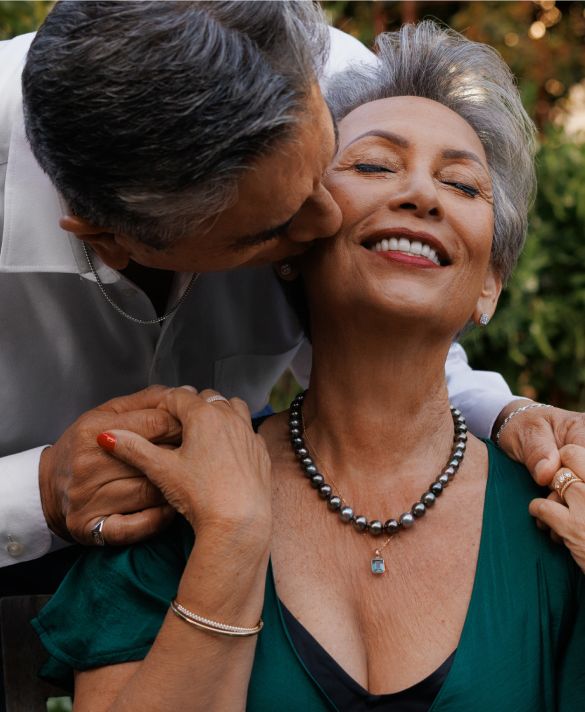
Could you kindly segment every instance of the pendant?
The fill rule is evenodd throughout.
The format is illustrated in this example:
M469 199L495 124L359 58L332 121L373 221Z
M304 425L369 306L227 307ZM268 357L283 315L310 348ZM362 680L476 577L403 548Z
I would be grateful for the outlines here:
M371 570L373 574L378 575L383 575L385 572L385 561L381 555L379 550L375 550L374 556L371 560Z

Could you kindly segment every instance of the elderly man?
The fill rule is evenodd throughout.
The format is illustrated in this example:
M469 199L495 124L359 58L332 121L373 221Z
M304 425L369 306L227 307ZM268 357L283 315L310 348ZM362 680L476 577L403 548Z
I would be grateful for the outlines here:
M335 149L334 125L317 83L352 60L374 61L364 47L344 34L327 30L312 2L68 2L58 3L35 38L25 36L0 44L0 169L4 199L0 203L0 321L3 327L0 367L3 416L0 431L0 567L38 559L70 538L86 544L129 544L153 533L173 515L157 490L141 474L106 456L96 443L97 434L115 428L132 429L157 442L177 440L180 425L157 406L164 389L146 386L191 384L245 399L253 412L262 408L275 381L289 365L305 381L310 367L310 351L269 263L304 251L314 239L330 237L339 227L340 211L320 181ZM450 392L478 434L487 436L511 413L501 442L510 454L526 462L536 476L550 478L560 463L556 445L584 438L579 416L515 400L498 374L471 372L460 347L454 346L446 366ZM15 582L27 564L4 570L4 591L27 587ZM332 41L330 58L325 65L329 33Z

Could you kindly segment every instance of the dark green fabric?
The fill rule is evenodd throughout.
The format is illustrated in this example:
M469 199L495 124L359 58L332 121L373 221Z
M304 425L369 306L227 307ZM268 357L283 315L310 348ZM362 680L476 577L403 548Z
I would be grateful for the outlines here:
M459 646L449 675L432 708L432 712L580 712L585 709L585 580L564 547L554 545L546 534L537 529L527 510L530 500L541 493L523 468L509 460L489 442L490 463L479 557L473 591ZM193 534L182 518L157 539L130 548L93 550L76 564L53 599L33 622L51 656L43 674L62 683L71 679L71 670L142 659L150 648L177 587L185 563L193 544ZM265 626L259 637L246 708L252 712L286 711L321 712L334 709L305 670L287 635L269 568L263 614ZM440 501L431 516L440 517Z

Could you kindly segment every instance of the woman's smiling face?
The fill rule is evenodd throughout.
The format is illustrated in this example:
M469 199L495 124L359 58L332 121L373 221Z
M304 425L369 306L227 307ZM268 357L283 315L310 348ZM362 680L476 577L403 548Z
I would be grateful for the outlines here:
M370 310L394 311L406 318L441 319L456 333L480 309L492 314L501 284L490 266L493 226L493 211L491 181L483 146L471 126L457 114L437 102L417 97L397 97L372 102L359 107L344 118L339 124L339 149L327 174L326 185L343 212L342 226L336 238L322 243L307 259L306 280L311 306L322 303L328 292L335 305L364 302Z

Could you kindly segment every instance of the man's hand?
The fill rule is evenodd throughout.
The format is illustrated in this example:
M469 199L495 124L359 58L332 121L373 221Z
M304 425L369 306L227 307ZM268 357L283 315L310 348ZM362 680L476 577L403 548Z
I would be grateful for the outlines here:
M560 448L567 445L585 446L585 414L565 410L558 408L533 408L520 413L511 419L501 433L499 445L511 458L522 463L528 468L536 482L543 486L549 485L556 472L561 466ZM494 429L496 431L508 414L531 401L514 401L505 408L500 415Z
M157 408L169 390L161 386L153 386L137 393L113 399L101 406L85 413L65 431L55 444L42 453L39 476L41 500L46 520L51 530L63 538L71 537L83 544L94 544L90 529L101 517L108 516L108 544L120 545L130 544L150 536L163 527L174 516L174 511L166 502L159 490L138 470L108 455L96 442L96 436L105 431L116 428L130 430L153 442L164 443L179 442L181 430L180 424L165 409Z

